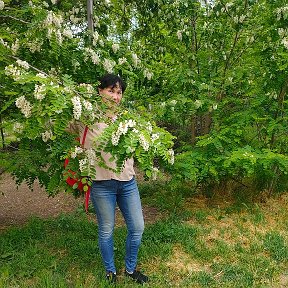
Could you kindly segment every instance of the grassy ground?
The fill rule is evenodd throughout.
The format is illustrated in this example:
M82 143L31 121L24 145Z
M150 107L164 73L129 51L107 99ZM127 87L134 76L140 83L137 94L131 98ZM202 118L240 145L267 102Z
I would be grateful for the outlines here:
M140 269L150 276L150 283L145 287L288 287L288 194L268 200L262 204L233 203L229 201L210 200L203 197L196 196L192 198L183 197L184 187L180 194L176 189L172 192L159 187L146 185L141 188L144 203L157 206L165 212L166 218L146 226L139 258ZM97 245L97 229L96 224L89 222L83 212L78 212L73 215L63 215L55 219L40 220L32 218L29 224L19 228L12 228L1 232L0 245L0 287L107 287L103 277L104 273ZM124 226L115 229L115 255L116 265L119 269L119 280L116 287L135 287L134 283L122 277L125 239L126 231Z

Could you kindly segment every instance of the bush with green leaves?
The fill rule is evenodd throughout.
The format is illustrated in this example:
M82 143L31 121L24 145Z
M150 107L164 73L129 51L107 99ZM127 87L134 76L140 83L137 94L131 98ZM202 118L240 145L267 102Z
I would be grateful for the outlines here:
M96 5L101 9L93 17L98 18L94 32L86 29L85 6L80 2L70 3L66 1L61 2L21 1L21 3L12 2L1 6L0 44L1 62L0 70L1 78L1 89L4 104L1 113L7 112L6 120L14 122L14 132L18 139L19 145L18 150L11 154L9 171L16 177L17 184L25 181L31 186L36 178L51 195L68 188L65 181L71 174L68 170L79 171L79 176L86 176L93 179L96 172L94 167L96 163L103 165L100 151L110 152L118 164L114 172L119 172L125 159L133 157L149 178L154 170L154 158L161 159L165 162L173 162L173 136L136 112L121 106L114 112L119 115L113 124L107 114L109 107L98 94L98 80L104 73L120 73L124 79L129 73L135 77L145 68L135 52L112 37L103 27L106 20L102 13L110 7L109 2ZM99 139L102 145L97 145L97 140L91 149L84 149L77 140L78 135L68 134L67 129L69 123L80 121L89 127L96 122L104 122L110 125ZM69 164L64 169L64 160L70 158ZM115 143L115 137L120 138Z

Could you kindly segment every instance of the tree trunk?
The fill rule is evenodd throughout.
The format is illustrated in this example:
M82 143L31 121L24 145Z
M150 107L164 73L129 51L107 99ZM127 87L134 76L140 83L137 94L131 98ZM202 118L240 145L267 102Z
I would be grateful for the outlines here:
M1 137L3 150L5 147L5 143L4 134L4 130L2 124L2 117L0 113L0 125Z

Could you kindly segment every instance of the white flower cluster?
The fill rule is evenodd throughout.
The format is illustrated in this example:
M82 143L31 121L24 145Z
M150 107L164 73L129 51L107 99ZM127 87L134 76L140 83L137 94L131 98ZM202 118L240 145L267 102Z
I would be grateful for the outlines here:
M80 99L80 97L76 96L74 96L71 100L73 104L73 115L76 120L79 120L81 116L82 111L82 107Z
M41 73L37 73L36 76L43 79L47 78L47 76L45 74Z
M146 139L144 135L142 134L140 134L139 137L139 142L142 147L143 147L144 151L148 151L150 146L148 141Z
M24 126L20 123L16 122L17 123L14 123L13 127L13 131L16 133L20 133L18 134L22 133L22 132L24 128Z
M83 8L73 7L72 10L71 10L66 14L70 15L69 18L73 24L76 24L80 22L81 20L82 22L82 18L77 17L77 16L82 9Z
M94 148L90 148L86 150L85 153L88 160L88 164L91 166L94 166L96 163L96 154L94 150L92 149Z
M94 92L94 89L92 85L90 84L84 83L80 83L80 85L78 86L83 87L87 90L85 91L87 91L85 95L86 96L90 98Z
M39 100L40 101L44 99L46 94L46 91L45 84L40 85L36 84L35 87L34 91L34 95L35 99Z
M0 10L3 10L5 6L5 3L2 1L0 1Z
M233 17L234 24L235 22L237 24L238 23L242 24L244 21L246 17L246 15L241 15L239 16L237 15Z
M50 26L54 24L57 28L61 28L62 22L63 24L63 19L61 15L56 15L56 14L52 12L54 11L49 10L46 18L44 22L45 27L46 26Z
M170 101L170 103L173 107L174 106L177 104L177 100L174 99Z
M73 38L73 34L71 30L67 28L63 30L63 34L66 38L71 39Z
M45 25L43 26L48 28L47 35L48 39L51 39L53 32L56 37L56 39L61 46L63 39L61 31L62 27L63 19L61 15L57 15L50 10L48 13L46 18L44 22L42 23ZM66 33L70 38L73 32L69 33Z
M124 56L123 58L119 58L118 60L118 64L121 65L125 64L127 61L127 60Z
M94 31L92 35L92 42L93 46L96 46L97 43L99 38L99 35L97 31Z
M133 53L132 53L131 57L132 55L132 61L134 66L137 67L140 65L141 61L138 57L137 54Z
M129 119L130 120L125 120L125 122L120 122L117 130L114 134L113 132L111 139L112 145L117 146L119 142L119 140L121 135L125 135L128 131L129 127L134 128L136 124L135 120Z
M287 38L283 38L281 42L287 50L288 48L288 38L286 37Z
M105 58L103 62L103 66L105 70L109 73L113 73L113 69L116 64L114 60L110 60Z
M88 163L87 158L85 158L80 160L79 161L79 168L81 172L83 172L87 166L87 161Z
M159 173L159 169L157 167L153 167L152 172L152 180L156 180Z
M4 39L0 37L0 45L1 43L4 47L9 48L10 48L7 42L3 40Z
M174 163L175 158L174 157L174 150L173 149L169 149L168 151L168 155L169 157L168 162L173 165Z
M83 148L78 146L75 146L74 150L71 152L71 158L73 158L73 159L77 157L77 155L82 153L83 152Z
M88 101L84 99L83 101L83 105L86 110L88 111L92 111L93 109L93 108L92 104Z
M147 127L146 125L147 130L151 133L153 129L152 124L148 121L147 123Z
M182 41L182 31L180 30L178 30L176 34L178 39L181 41Z
M153 144L159 137L159 133L155 133L151 135L151 140Z
M98 65L100 63L100 59L99 55L93 50L94 49L88 48L83 49L85 50L85 55L88 57L90 57L93 63L93 64Z
M112 45L112 49L115 54L119 49L120 48L119 44L115 43Z
M91 148L90 148L85 151L85 158L80 160L79 161L79 168L81 172L82 172L86 171L88 174L89 176L91 166L95 166L97 157L95 151Z
M18 64L18 65L26 70L28 70L30 66L26 61L23 61L19 59L15 62Z
M29 42L26 43L26 44L31 52L34 53L35 51L40 52L41 48L43 44L43 42L38 39L34 39L33 41Z
M45 143L46 142L50 139L52 138L53 134L51 130L47 130L49 131L45 131L44 133L41 133L42 139Z
M18 81L19 80L21 75L21 71L16 67L12 64L11 64L5 67L5 73L7 76L11 76L15 81Z
M16 107L19 108L26 118L30 117L32 112L33 111L31 111L33 107L28 100L25 99L25 96L21 96L17 98L15 102Z
M144 69L143 74L145 79L146 78L149 80L151 80L153 76L153 72L151 72L147 69Z
M288 17L288 5L277 9L276 10L277 18L278 22L283 16L283 19L287 19Z

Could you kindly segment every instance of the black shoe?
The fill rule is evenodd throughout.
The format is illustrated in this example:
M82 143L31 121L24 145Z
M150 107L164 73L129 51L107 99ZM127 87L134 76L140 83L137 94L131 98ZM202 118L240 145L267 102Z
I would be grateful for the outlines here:
M141 284L143 284L149 281L149 278L145 275L140 272L135 270L132 274L131 272L131 274L126 271L125 272L125 276L127 276L133 279L136 283Z
M116 273L110 272L109 271L106 275L106 279L107 279L109 283L113 284L116 283L117 278Z

